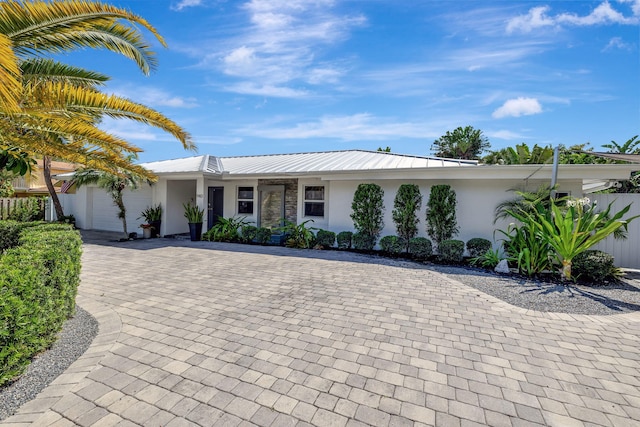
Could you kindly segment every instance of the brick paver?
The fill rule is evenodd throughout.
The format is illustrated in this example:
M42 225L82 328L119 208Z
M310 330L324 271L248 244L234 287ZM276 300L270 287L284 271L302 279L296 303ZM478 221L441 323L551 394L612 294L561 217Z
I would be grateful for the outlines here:
M290 425L342 426L481 425L619 426L640 424L640 313L611 316L585 316L541 313L517 308L414 264L347 253L156 239L118 244L85 243L78 303L99 319L101 332L87 352L46 390L3 425L136 425L165 426L212 425L254 425L274 427Z

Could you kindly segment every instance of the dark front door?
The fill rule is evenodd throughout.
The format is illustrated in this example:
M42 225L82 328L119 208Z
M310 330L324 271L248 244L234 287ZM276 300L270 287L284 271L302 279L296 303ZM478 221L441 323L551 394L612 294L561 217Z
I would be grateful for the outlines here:
M223 217L224 188L225 187L208 187L208 229L212 228L218 221L218 217Z

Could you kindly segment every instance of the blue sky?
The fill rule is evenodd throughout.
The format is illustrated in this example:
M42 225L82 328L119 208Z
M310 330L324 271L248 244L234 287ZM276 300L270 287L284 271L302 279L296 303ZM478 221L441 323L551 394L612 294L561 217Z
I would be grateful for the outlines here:
M170 48L157 47L159 67L150 77L143 76L132 62L105 51L72 54L69 61L110 74L113 78L106 90L154 107L189 130L202 153L224 156L386 147L397 153L428 155L433 141L448 130L469 125L482 130L495 150L520 143L547 145L590 143L596 149L612 140L622 143L640 132L640 0L582 1L541 1L285 0L226 1L222 0L116 0L109 2L143 16L162 33ZM189 156L170 135L128 122L107 120L102 126L146 150L139 158L141 162Z

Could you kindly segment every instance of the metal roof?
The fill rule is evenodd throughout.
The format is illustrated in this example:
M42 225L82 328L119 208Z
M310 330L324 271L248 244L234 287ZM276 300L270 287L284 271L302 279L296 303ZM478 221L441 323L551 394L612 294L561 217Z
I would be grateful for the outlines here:
M476 161L447 159L425 156L406 155L383 152L359 150L336 151L301 153L230 157L216 157L207 155L178 159L146 163L141 165L158 174L194 172L235 175L260 175L322 173L358 171L385 170L403 170L430 168L472 166L478 165Z
M157 174L168 173L190 173L197 172L217 174L223 173L218 160L215 156L205 155L191 157L145 163L141 165Z

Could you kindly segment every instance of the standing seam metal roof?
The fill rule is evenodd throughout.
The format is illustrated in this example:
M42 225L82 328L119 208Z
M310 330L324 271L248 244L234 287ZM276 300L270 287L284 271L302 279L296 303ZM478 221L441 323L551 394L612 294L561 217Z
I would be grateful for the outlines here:
M392 153L361 150L337 151L262 155L253 156L219 157L207 155L178 159L146 163L142 165L156 173L174 173L197 172L217 174L225 173L231 175L307 173L320 172L328 173L337 172L376 170L413 169L448 167L477 166L477 161L436 158L438 157L405 155Z

